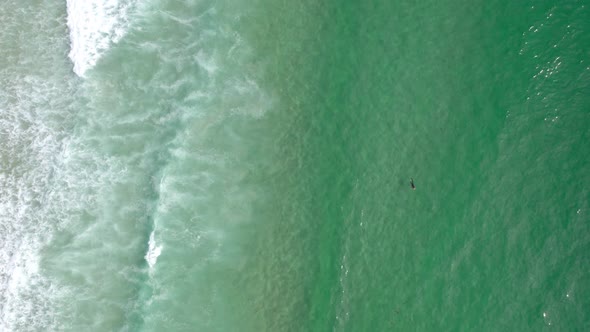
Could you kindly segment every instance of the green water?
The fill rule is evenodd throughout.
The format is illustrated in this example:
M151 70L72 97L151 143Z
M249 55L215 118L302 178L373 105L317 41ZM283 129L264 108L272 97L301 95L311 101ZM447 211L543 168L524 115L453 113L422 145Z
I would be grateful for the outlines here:
M542 2L372 1L363 2L258 0L250 1L119 1L128 12L124 36L98 53L96 65L67 54L77 37L68 36L76 0L60 6L29 1L6 3L0 16L13 18L1 36L1 110L2 230L0 331L584 331L590 328L589 230L590 140L590 3L583 1ZM40 57L34 46L42 43L45 53ZM105 28L98 40L115 34Z
M284 286L271 290L273 294L291 313L266 319L277 323L267 330L336 330L359 331L402 330L536 330L555 325L567 330L588 327L584 313L589 303L568 293L573 289L587 293L586 268L587 229L583 212L588 203L588 152L583 145L588 135L588 99L583 91L588 85L588 66L581 50L589 48L588 39L570 32L577 26L587 26L588 9L573 6L528 6L493 3L472 4L432 2L424 5L404 4L311 5L270 8L268 30L284 28L280 42L264 39L260 43L264 54L278 54L269 79L280 87L289 111L284 145L292 148L278 153L282 160L292 160L296 167L287 168L288 185L279 186L277 196L284 196L273 231L269 237L275 239L269 247L267 236L262 236L260 246L268 249L260 264L277 261L279 271L269 271L268 279L283 275ZM408 178L416 179L417 191L409 190ZM292 13L287 19L275 12ZM549 78L538 72L552 72Z

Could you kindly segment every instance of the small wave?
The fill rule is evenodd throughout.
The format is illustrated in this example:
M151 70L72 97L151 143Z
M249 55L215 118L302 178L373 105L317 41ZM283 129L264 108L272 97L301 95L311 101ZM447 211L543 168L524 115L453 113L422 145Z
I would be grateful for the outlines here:
M86 71L94 66L102 55L110 48L112 44L117 43L125 34L129 25L129 14L134 5L135 1L109 0L67 0L67 23L70 33L70 42L71 48L69 56L74 65L73 71L79 76L83 77Z
M161 253L162 247L163 246L157 246L155 239L154 230L150 235L150 237L148 245L148 250L145 256L146 261L147 261L151 269L155 266L157 259Z

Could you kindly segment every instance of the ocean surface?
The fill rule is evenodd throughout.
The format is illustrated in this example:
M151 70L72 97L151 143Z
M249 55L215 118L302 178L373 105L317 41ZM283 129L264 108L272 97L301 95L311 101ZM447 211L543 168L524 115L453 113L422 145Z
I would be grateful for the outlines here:
M0 332L17 331L590 331L590 0L457 1L165 0L5 0L0 7Z

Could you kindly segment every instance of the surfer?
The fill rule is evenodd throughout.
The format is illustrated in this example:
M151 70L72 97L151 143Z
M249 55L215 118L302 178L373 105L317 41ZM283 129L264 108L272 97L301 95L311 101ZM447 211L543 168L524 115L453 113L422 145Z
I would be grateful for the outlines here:
M415 190L416 188L414 184L413 178L411 178L410 184L412 189Z

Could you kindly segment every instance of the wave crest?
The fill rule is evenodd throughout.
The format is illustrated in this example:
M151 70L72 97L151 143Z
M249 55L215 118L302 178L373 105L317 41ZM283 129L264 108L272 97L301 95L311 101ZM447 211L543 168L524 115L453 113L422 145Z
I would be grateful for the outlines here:
M150 268L154 268L152 267L155 266L157 259L161 253L162 247L163 246L158 246L156 245L154 232L150 233L150 237L148 245L148 250L145 256L146 261L147 261Z
M108 0L67 0L67 23L70 33L70 49L69 56L74 65L73 71L79 76L83 77L86 71L94 66L102 55L110 48L112 44L117 43L126 34L129 24L129 15L136 1Z

